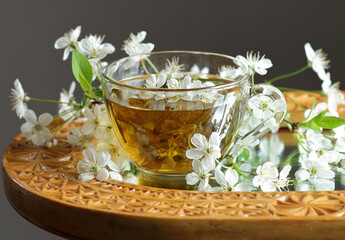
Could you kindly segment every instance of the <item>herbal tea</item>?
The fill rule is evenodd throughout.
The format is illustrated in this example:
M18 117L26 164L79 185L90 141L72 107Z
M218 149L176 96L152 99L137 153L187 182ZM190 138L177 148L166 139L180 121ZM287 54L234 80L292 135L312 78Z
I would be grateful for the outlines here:
M183 97L189 91L173 92L166 92L164 96L160 96L157 101L155 96L159 96L159 92L150 93L152 96L148 98L146 94L131 92L117 88L113 88L108 96L112 97L106 99L106 104L117 135L129 157L136 165L139 169L159 174L163 174L182 175L192 171L191 159L186 158L185 154L187 149L191 147L190 139L196 133L200 133L208 137L212 132L217 132L223 136L222 146L229 146L235 136L241 120L238 116L238 111L242 111L245 104L241 100L246 91L241 91L237 88L226 90L208 91L207 93L199 92L200 98L196 101L186 101ZM133 86L143 86L143 80L149 76L144 76L140 78L127 80L120 83ZM226 84L229 80L217 78L203 78L203 81L211 82L216 85ZM214 101L206 101L206 97L214 99ZM217 94L217 96L211 96L211 94ZM222 148L223 152L227 150Z

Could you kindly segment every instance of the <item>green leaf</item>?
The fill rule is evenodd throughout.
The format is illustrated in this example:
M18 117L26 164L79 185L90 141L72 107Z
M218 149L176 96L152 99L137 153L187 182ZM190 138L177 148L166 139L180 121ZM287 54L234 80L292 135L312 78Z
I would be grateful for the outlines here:
M318 122L318 126L323 128L326 129L332 129L341 126L345 124L345 119L338 117L330 116L326 116Z
M326 111L324 111L322 112L310 120L306 122L302 122L298 125L301 127L304 127L309 128L315 131L320 132L322 131L321 126L319 126L319 122L325 117Z
M85 81L86 82L91 86L93 73L92 72L92 68L87 57L78 51L77 50L73 50L72 57L72 70L75 77L77 81L85 86L86 85Z
M318 132L319 132L323 131L321 129L316 123L312 121L310 121L303 123L303 122L299 124L299 127L308 128Z
M327 111L324 111L322 112L310 120L310 121L314 121L316 123L320 122L325 116L326 112Z
M103 90L99 88L95 88L94 92L97 97L101 99L103 98Z
M87 97L86 99L85 95L81 102L81 106L84 107L85 107L87 102Z
M85 93L91 92L89 91L92 90L92 85L88 82L90 81L87 81L82 71L81 70L80 68L79 71L79 82L81 86Z
M249 159L250 155L250 151L246 148L243 149L243 150L237 158L236 157L236 162L241 164L242 163L246 162Z

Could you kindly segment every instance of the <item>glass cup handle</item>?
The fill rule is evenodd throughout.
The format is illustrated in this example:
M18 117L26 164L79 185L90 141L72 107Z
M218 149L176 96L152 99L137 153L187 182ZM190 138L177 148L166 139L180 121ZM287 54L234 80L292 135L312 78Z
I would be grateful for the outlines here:
M263 136L270 131L273 126L281 123L285 115L287 110L287 106L285 98L282 92L274 86L265 84L256 84L251 87L251 95L248 101L254 101L254 105L257 107L265 108L265 101L262 101L263 98L266 99L270 106L272 106L271 113L266 119L261 119L260 123L252 128L247 132L238 135L230 151L230 155L236 154L240 153L242 149L248 146ZM255 112L252 113L255 114Z

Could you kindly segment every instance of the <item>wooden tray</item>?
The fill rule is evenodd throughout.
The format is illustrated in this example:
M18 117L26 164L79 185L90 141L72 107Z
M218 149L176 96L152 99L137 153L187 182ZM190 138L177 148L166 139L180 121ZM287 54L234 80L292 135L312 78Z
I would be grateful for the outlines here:
M64 128L58 137L58 145L50 149L35 147L20 135L13 140L5 151L3 158L3 174L5 190L9 201L15 209L27 219L40 227L60 235L70 238L106 239L236 239L341 239L345 233L345 191L313 192L276 192L272 193L252 192L202 192L164 189L134 185L113 180L102 182L95 180L88 182L77 181L76 163L82 158L81 152L74 149L65 139L70 129ZM280 137L288 145L294 144L289 133L280 132Z

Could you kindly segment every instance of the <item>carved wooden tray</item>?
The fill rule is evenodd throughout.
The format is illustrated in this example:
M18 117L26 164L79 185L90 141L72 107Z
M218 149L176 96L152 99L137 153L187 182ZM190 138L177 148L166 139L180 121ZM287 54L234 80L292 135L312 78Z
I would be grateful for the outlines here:
M28 220L45 229L69 238L102 239L229 239L338 239L345 235L345 191L315 192L276 192L272 193L252 192L235 193L231 192L202 192L164 189L134 185L113 180L102 182L95 180L88 182L77 181L76 163L82 158L81 152L76 150L65 141L69 128L64 128L58 137L58 145L50 149L35 147L20 135L13 140L5 151L3 158L3 175L6 194L13 207ZM284 132L279 135L284 139L286 145L294 144Z

